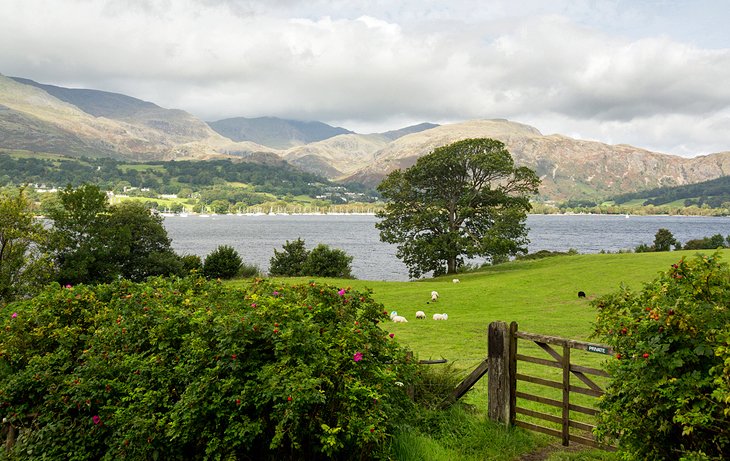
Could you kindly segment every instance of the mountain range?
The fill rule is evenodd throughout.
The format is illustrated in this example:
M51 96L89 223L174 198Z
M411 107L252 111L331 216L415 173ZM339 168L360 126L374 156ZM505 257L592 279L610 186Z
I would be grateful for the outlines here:
M284 160L303 170L344 182L358 182L374 186L393 169L410 167L421 156L440 146L465 138L490 137L504 142L517 164L533 168L542 179L539 198L545 200L600 198L657 187L690 184L730 175L730 152L687 158L654 152L627 145L611 145L594 141L580 140L557 134L544 135L534 127L507 120L474 120L445 125L426 123L382 133L361 134L315 121L305 122L268 117L254 118L239 117L206 122L182 110L163 108L151 102L120 94L90 89L74 89L42 84L27 79L0 75L0 149L62 154L72 156L111 157L136 161L227 158L263 163Z

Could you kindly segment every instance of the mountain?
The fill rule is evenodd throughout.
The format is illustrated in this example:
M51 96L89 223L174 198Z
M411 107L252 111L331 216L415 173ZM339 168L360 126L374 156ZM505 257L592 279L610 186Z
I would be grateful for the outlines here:
M391 170L408 167L435 148L466 138L488 137L503 141L518 164L533 168L542 179L539 198L543 200L598 199L659 187L691 184L730 175L730 151L687 159L625 145L610 145L598 142L574 139L558 134L544 135L534 127L507 120L474 120L440 126L426 123L382 133L360 134L319 122L300 122L270 117L225 119L208 124L182 110L166 109L153 103L124 95L96 90L72 89L38 83L22 78L13 79L0 75L0 148L94 157L111 157L136 161L231 158L272 164L283 159L302 170L345 182L358 182L375 187Z
M282 119L274 117L246 118L242 117L235 117L207 123L211 128L220 134L235 141L249 141L275 149L286 149L296 146L324 140L338 135L354 133L343 128L333 127L321 122L306 122Z
M125 158L135 160L157 160L183 158L245 157L251 159L260 156L264 158L272 154L272 149L249 142L237 143L216 133L203 122L184 111L165 109L153 104L123 95L94 90L78 90L44 85L24 79L13 79L0 75L0 147L8 149L21 149L36 152L49 152L77 156Z
M349 176L346 180L371 185L377 185L387 173L398 168L406 168L414 164L419 157L431 152L434 148L467 138L489 137L503 141L517 164L527 166L535 170L542 180L539 197L544 200L563 200L573 198L601 198L655 187L688 184L730 175L730 152L726 152L693 158L688 158L658 153L626 145L610 145L593 141L578 140L557 134L545 136L533 127L505 120L475 120L466 122L443 126L401 137L376 153L372 163Z

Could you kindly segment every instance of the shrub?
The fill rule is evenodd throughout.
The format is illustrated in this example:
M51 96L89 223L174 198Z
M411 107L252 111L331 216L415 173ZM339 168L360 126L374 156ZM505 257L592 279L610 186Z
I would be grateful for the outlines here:
M617 360L612 360L607 364L613 378L600 404L602 411L599 418L598 435L604 438L618 438L627 459L727 459L730 455L730 311L730 272L726 263L720 263L718 253L711 256L699 255L689 261L681 260L637 293L624 288L620 292L597 299L593 303L599 310L596 332L615 349Z
M211 279L219 278L222 279L229 279L238 275L242 264L242 260L237 251L230 246L224 245L220 245L212 252L206 256L203 266L203 274L206 278Z
M195 272L199 273L202 272L203 267L203 263L201 257L197 255L181 255L181 260L183 268L183 272L186 274L190 274Z
M299 276L304 275L303 268L309 254L305 247L305 242L299 238L292 242L286 241L281 252L274 250L274 255L270 260L269 274L276 276Z
M105 285L63 288L55 284L33 299L0 307L0 412L21 434L7 455L9 459L139 460L232 459L369 459L383 454L396 422L404 419L412 404L396 381L410 383L416 377L415 365L401 347L379 325L388 318L381 305L373 301L371 295L314 283L289 287L258 280L242 291L198 278L152 280L137 284L124 280Z
M312 276L346 278L351 278L351 269L350 265L353 258L340 249L331 249L328 245L320 244L310 252L303 267L303 274Z
M662 228L656 232L653 247L655 251L670 251L673 246L677 250L681 249L681 244L676 240L671 232L668 229Z
M705 237L701 239L696 239L690 240L685 243L684 249L689 250L710 249L714 249L721 248L725 247L725 240L721 234L717 234L710 237Z

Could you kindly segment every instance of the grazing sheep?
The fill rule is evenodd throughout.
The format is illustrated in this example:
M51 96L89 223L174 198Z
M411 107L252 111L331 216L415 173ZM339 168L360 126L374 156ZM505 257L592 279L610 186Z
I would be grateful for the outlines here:
M392 317L392 321L396 323L407 323L408 321L405 317L397 315Z
M421 310L417 311L415 315L417 319L425 319L426 317L426 315L424 311L419 311Z
M446 320L448 319L448 315L445 313L441 314L434 314L433 316L433 320Z
M431 300L433 301L437 301L439 297L439 295L437 291L432 291L431 294Z
M578 297L581 298L585 298L586 296L585 292L581 291L578 292Z
M452 281L452 283L460 283L460 280L458 278L454 278Z

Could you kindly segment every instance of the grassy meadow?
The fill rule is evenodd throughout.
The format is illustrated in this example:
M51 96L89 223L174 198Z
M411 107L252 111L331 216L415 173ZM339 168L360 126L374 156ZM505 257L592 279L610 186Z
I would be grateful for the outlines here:
M697 251L675 251L652 253L592 254L553 257L537 260L512 262L458 275L459 283L453 283L451 276L407 282L395 282L337 279L314 279L319 282L359 290L371 290L375 299L388 309L408 318L408 323L388 323L382 327L395 334L395 338L410 348L418 359L446 359L461 377L465 376L486 357L488 323L495 321L518 322L520 331L598 342L591 335L596 314L590 300L616 291L623 285L638 290L682 257L691 258ZM540 446L559 444L559 440L532 433L526 439L521 430L505 431L484 421L487 407L486 379L482 379L461 401L473 412L466 416L458 410L444 412L449 425L461 426L468 419L467 433L459 432L424 434L417 431L405 433L398 437L394 447L396 459L468 460L473 459L519 459L520 453L538 450ZM610 454L597 450L576 452L551 449L551 455L535 459L564 460L574 459L591 460L615 459ZM560 370L518 362L520 372L557 381L561 380ZM601 362L612 358L602 355L573 350L572 361L581 365L601 368ZM559 400L561 391L519 382L517 389ZM520 353L549 359L547 354L531 343L520 339L518 346ZM518 399L518 405L559 416L559 410ZM595 399L576 395L574 403L595 407ZM285 284L309 282L311 278L279 279ZM448 313L448 321L435 321L430 317L435 313ZM414 313L420 309L426 312L427 320L417 320ZM543 426L558 427L546 422L517 417ZM724 261L730 260L730 250L720 250ZM590 417L573 414L574 418L592 423ZM435 290L440 296L437 302L431 301L430 293ZM586 292L587 298L577 298L578 291ZM505 450L505 444L511 445L514 450ZM428 365L436 369L446 365ZM473 447L468 441L476 437ZM244 285L248 281L231 282ZM484 442L491 439L495 445Z

